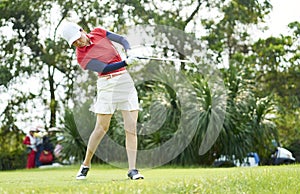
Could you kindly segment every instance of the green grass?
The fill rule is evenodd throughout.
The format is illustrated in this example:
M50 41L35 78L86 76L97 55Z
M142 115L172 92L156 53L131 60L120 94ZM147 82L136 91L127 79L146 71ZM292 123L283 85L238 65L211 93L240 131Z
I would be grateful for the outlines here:
M165 193L245 193L300 193L300 183L299 179L300 173L300 165L274 166L266 166L246 168L191 168L169 167L153 169L141 169L142 174L145 176L145 180L132 181L126 178L126 174L127 170L114 168L106 165L93 165L87 180L75 180L74 176L78 170L78 166L70 166L47 169L20 170L12 171L4 171L0 172L0 194L9 193L17 194L38 193L93 193L97 194L102 193L152 193L156 194Z

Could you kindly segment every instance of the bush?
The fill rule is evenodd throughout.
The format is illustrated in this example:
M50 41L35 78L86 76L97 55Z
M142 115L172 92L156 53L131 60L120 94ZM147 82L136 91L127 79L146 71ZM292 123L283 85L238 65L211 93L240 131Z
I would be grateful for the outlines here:
M0 153L0 170L7 170L22 169L26 167L27 154L26 154L24 150L14 150L16 151L8 152L4 152Z
M293 141L289 147L290 152L291 151L293 155L296 159L296 162L300 162L300 140L295 140L294 143Z

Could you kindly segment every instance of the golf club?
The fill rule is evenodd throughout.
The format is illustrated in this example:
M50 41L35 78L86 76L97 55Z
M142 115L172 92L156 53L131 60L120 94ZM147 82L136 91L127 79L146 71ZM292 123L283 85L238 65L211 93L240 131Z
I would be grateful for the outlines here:
M164 61L169 61L178 62L189 63L193 63L192 61L186 60L176 59L168 58L164 58L152 57L144 56L142 57L136 57L139 59L153 60Z

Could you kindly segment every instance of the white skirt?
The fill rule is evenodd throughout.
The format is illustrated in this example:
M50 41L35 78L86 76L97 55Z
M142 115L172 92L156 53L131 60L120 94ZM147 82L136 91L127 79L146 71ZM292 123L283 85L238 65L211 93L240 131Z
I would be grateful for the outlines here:
M90 111L101 114L113 114L115 110L126 110L130 111L139 109L138 99L137 92L130 74L126 70L126 72L120 75L115 76L111 78L105 77L99 77L97 81L97 95L96 102L91 106Z

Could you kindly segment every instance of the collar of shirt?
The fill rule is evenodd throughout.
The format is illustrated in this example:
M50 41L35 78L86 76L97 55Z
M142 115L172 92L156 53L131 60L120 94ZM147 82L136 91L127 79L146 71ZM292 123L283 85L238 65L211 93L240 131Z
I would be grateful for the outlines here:
M87 46L89 46L94 44L92 40L93 38L94 40L94 35L88 34L85 35L89 38L90 43L91 44Z

